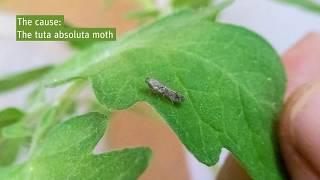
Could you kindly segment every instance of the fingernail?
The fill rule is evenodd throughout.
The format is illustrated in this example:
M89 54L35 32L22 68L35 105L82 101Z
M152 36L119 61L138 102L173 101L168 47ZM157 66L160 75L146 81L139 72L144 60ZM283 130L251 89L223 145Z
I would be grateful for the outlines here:
M290 115L290 124L289 126L290 130L290 134L293 139L293 145L296 150L306 162L312 167L316 174L320 174L320 121L320 83L312 85L305 89L296 102L292 107Z

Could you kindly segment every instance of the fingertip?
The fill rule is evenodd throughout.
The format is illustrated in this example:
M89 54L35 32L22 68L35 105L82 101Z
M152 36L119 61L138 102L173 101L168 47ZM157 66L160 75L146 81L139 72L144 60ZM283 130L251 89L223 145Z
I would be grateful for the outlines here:
M283 56L283 64L284 62L288 80L288 85L286 95L287 97L292 94L292 92L302 85L307 82L314 81L316 77L320 77L320 50L319 52L320 46L320 33L310 33L289 50Z
M307 84L298 89L288 100L285 106L280 123L279 135L282 154L289 172L292 176L293 179L314 179L320 179L320 158L319 154L320 146L320 115L320 84L315 84L313 85Z

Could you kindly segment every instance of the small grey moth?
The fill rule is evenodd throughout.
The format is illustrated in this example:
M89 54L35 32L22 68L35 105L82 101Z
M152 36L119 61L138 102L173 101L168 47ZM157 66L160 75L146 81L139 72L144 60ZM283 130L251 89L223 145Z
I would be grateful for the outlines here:
M172 102L176 103L180 103L184 100L184 96L175 91L174 91L163 84L157 80L153 78L147 77L145 80L145 81L148 85L151 90L164 96L171 100Z

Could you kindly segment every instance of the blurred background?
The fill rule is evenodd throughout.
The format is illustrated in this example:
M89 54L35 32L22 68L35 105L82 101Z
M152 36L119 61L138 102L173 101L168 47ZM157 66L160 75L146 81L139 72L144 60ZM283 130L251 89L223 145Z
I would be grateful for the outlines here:
M0 0L0 78L7 74L49 64L55 64L63 62L79 50L72 48L68 43L62 42L15 42L15 14L59 14L64 15L67 22L78 27L117 27L118 37L142 24L140 20L126 18L127 14L143 7L139 0L92 0L88 1L83 0ZM140 179L147 180L160 180L164 179L173 180L207 180L215 178L218 170L226 159L227 151L223 151L220 161L217 166L209 168L201 164L190 154L186 150L172 131L158 116L144 113L152 110L141 102L129 110L114 113L108 133L99 146L100 150L142 145L151 147L154 155L150 166ZM268 40L279 53L283 53L309 32L320 32L320 14L286 4L271 0L236 0L233 4L222 12L219 17L219 21L241 25L258 33ZM0 109L10 106L24 107L25 98L31 91L31 87L24 87L12 93L0 94ZM169 0L154 0L153 4L160 9L169 9Z

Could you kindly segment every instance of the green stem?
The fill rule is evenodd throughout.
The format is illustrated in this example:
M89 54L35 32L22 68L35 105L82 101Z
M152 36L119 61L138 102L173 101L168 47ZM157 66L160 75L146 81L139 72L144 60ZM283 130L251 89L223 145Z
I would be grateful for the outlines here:
M61 96L58 101L56 105L49 108L47 108L47 110L45 114L39 122L32 137L31 147L30 148L29 153L29 157L33 155L35 151L36 148L46 135L49 130L53 128L56 124L60 122L68 112L72 106L74 102L74 101L83 88L85 84L84 81L80 80L72 84Z

